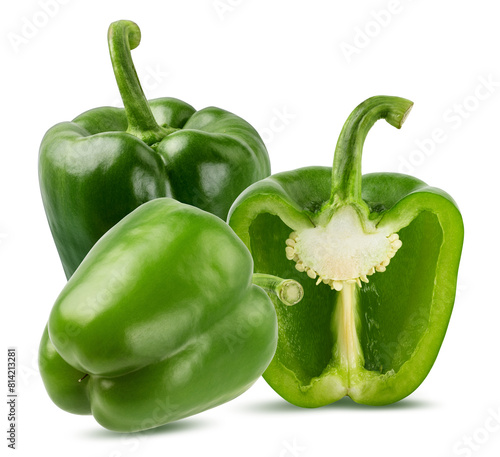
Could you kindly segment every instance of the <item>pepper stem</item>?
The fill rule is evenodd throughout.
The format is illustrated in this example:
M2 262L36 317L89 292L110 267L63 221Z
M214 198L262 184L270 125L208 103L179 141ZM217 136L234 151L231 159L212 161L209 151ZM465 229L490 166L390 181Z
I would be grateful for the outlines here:
M389 96L375 96L366 100L356 107L345 123L341 132L336 146L332 174L332 190L330 204L334 205L353 204L364 206L361 196L361 182L362 176L361 169L362 149L368 132L377 120L384 119L393 126L399 129L403 124L414 103L404 98Z
M294 280L288 279L283 279L272 275L255 273L253 275L253 283L262 288L267 292L274 293L280 300L284 304L288 306L293 306L302 300L304 292L301 284Z
M125 109L128 122L127 132L139 138L147 144L151 145L158 142L168 134L168 130L164 129L157 124L141 86L132 59L130 51L139 45L141 38L141 33L138 25L131 21L121 20L111 23L108 32L108 44L115 77Z

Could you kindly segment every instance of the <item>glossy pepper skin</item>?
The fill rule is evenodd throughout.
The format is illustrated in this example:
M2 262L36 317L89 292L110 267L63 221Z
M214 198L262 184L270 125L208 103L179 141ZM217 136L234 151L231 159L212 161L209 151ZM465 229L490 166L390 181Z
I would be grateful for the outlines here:
M92 249L57 298L41 341L39 355L40 371L49 396L62 409L75 414L92 414L101 425L114 431L131 432L152 428L208 409L235 398L250 387L263 372L273 357L277 341L277 321L272 303L262 288L252 284L253 259L244 245L223 220L211 214L169 198L159 198L140 206L107 232ZM285 280L284 298L293 304L302 298L296 282ZM278 290L267 275L253 280L267 289Z
M410 101L396 97L381 96L368 99L355 109L344 126L337 144L333 167L310 167L277 174L248 187L234 203L229 213L229 224L252 251L256 272L263 271L296 279L304 288L304 299L300 307L286 309L274 300L279 322L279 337L277 351L264 377L274 390L289 402L304 407L316 407L329 404L347 395L361 404L382 405L398 401L411 393L421 384L433 365L444 337L453 307L459 263L463 240L463 222L456 204L448 194L413 177L395 173L374 173L361 176L361 157L364 140L375 121L382 118L399 129L413 105Z
M112 64L125 109L110 107L95 108L82 114L72 121L57 124L48 131L42 140L39 157L39 178L42 197L49 225L67 277L71 276L90 249L101 236L126 215L145 202L159 197L170 197L206 210L225 220L230 206L239 193L252 183L270 175L269 158L264 143L254 128L241 118L227 111L213 107L197 111L190 105L174 98L162 98L146 101L129 52L140 44L140 30L134 22L118 21L110 25L108 38Z

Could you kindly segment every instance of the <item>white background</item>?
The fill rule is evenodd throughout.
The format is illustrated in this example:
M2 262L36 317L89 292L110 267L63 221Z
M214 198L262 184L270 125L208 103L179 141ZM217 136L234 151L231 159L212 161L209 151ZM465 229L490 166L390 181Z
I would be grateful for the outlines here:
M17 347L19 354L18 455L31 456L46 450L53 456L123 456L154 455L280 456L359 455L390 456L497 456L500 450L500 397L498 267L498 206L500 106L500 29L495 1L464 2L455 0L299 1L239 0L157 1L25 0L4 2L0 22L2 62L1 78L0 261L3 361L9 346ZM35 363L39 340L53 302L66 281L44 215L37 179L38 146L47 128L93 107L120 104L108 54L106 35L110 22L129 18L141 26L143 40L132 55L148 97L175 96L198 108L215 105L237 113L254 125L266 140L274 172L310 165L330 165L337 137L345 120L356 104L373 95L396 95L412 99L416 104L401 132L380 121L366 139L363 172L404 171L452 194L465 216L466 237L459 278L459 290L449 330L434 368L419 389L407 399L388 407L363 407L346 399L322 409L306 410L287 404L261 379L240 398L215 409L153 431L126 436L104 430L89 416L75 416L58 409L47 397ZM8 428L4 405L0 430Z

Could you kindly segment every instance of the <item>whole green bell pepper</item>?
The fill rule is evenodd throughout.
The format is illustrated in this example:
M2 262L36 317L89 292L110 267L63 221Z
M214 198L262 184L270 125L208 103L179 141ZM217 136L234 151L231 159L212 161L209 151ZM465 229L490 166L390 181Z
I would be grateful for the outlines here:
M277 342L277 322L273 305L262 288L252 284L253 259L244 245L223 220L211 214L169 198L161 198L146 203L121 220L97 242L57 298L41 341L39 356L40 371L46 388L53 401L64 410L77 414L92 414L101 425L111 430L130 432L152 428L202 411L232 399L248 389L264 371L273 357ZM302 297L300 284L266 275L253 276L254 283L274 292L289 306L298 302Z
M46 133L40 146L39 165L39 178L42 197L49 225L67 277L71 276L92 246L107 230L142 203L156 198L168 196L203 209L225 219L232 202L248 185L270 175L269 158L264 143L254 128L238 116L219 108L211 107L197 111L190 105L174 98L163 98L147 101L140 85L129 51L140 44L140 30L134 22L118 21L110 25L108 37L110 53L114 72L125 108L103 107L85 112L72 121L57 124Z
M459 210L449 195L413 177L394 173L375 173L361 176L362 147L368 131L378 119L382 118L399 129L413 105L410 101L395 97L381 96L368 99L356 108L345 124L336 147L333 168L311 167L277 174L248 187L230 209L229 223L252 252L256 270L296 279L303 284L305 298L300 307L286 308L274 300L279 322L278 350L263 377L284 398L294 404L305 407L323 406L348 395L358 403L374 405L390 404L407 396L421 384L433 365L444 337L454 302L458 269L463 240L463 223Z

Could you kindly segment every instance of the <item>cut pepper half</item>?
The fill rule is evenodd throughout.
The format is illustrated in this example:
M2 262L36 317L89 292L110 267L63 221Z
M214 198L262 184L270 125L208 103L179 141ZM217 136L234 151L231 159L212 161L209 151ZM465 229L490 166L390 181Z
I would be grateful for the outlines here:
M347 395L361 404L382 405L398 401L413 392L425 378L435 361L446 331L454 303L459 262L463 241L463 221L456 204L448 194L413 177L394 173L361 174L362 149L367 133L376 121L381 118L400 129L413 103L400 97L378 96L366 100L355 109L346 122L337 143L333 167L310 167L277 174L254 184L242 193L230 209L228 222L252 252L256 272L266 272L300 281L304 289L304 298L300 307L288 308L273 298L278 317L279 333L277 352L263 376L273 389L291 403L305 407L314 407L330 404Z

